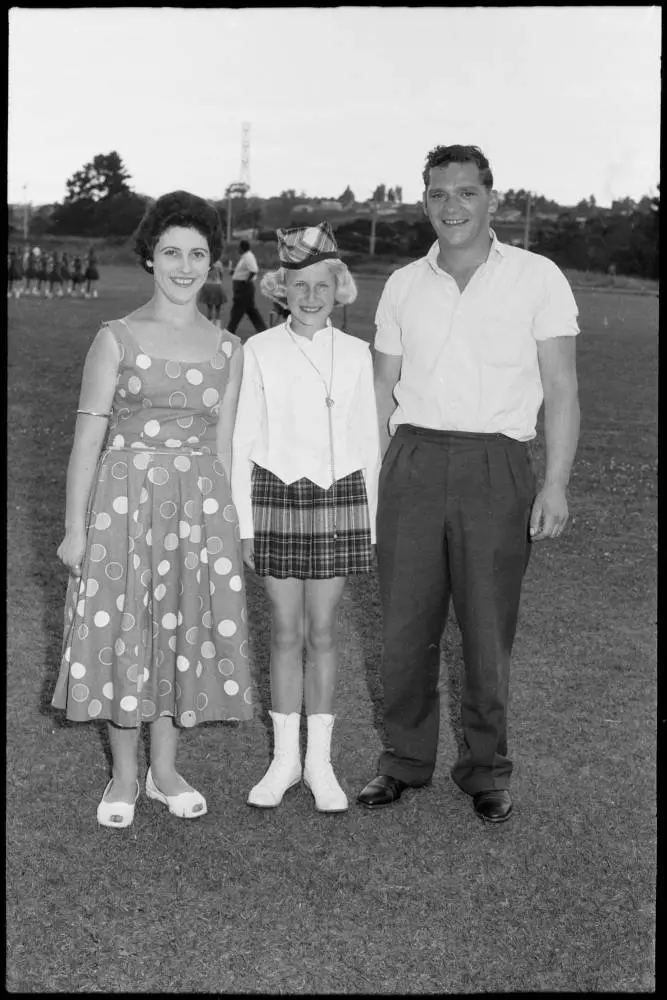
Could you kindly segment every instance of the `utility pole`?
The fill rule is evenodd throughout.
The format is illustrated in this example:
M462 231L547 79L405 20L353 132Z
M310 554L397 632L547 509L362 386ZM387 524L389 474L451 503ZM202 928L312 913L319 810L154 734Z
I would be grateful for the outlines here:
M27 241L29 228L29 204L27 198L27 185L23 184L24 201L23 224L23 239Z
M374 257L375 249L376 232L377 210L377 206L374 200L371 204L371 224L369 248L369 255Z
M531 208L532 196L530 190L527 195L525 215L524 238L524 249L529 250L530 248L530 236L531 214Z
M231 240L231 238L232 209L231 185L226 189L227 207L227 221L226 242L229 247Z

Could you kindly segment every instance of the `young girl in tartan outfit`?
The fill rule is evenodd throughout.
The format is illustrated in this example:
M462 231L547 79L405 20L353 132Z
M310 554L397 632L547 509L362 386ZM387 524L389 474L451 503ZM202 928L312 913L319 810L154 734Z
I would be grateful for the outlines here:
M286 790L303 780L313 795L319 812L342 812L348 808L347 798L333 773L330 757L337 662L337 612L347 576L371 572L380 456L370 348L366 343L333 327L329 318L336 303L351 303L356 297L356 286L340 255L327 222L314 227L277 230L280 270L264 275L260 290L291 310L286 322L250 337L244 347L244 368L233 439L232 496L238 513L245 564L264 580L272 614L270 662L274 754L269 770L249 794L248 805L266 808L278 807ZM299 735L303 701L307 716L307 750L302 772Z

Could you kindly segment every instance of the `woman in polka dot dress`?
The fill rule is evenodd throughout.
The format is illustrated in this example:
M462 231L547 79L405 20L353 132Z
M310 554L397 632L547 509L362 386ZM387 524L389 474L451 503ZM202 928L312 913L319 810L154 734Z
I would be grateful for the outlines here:
M120 828L131 824L139 790L137 748L140 723L151 725L151 761L145 783L146 795L167 805L171 813L188 819L206 813L206 800L175 771L178 728L214 720L248 720L253 714L248 654L246 602L237 516L230 492L231 440L243 364L239 338L212 325L197 309L197 295L222 247L222 229L216 210L204 200L180 191L161 197L147 213L136 234L136 248L145 269L155 277L152 299L124 319L105 323L94 340L85 362L74 442L67 475L66 532L57 554L70 571L62 664L52 703L72 720L107 719L113 759L112 776L96 812L99 823Z

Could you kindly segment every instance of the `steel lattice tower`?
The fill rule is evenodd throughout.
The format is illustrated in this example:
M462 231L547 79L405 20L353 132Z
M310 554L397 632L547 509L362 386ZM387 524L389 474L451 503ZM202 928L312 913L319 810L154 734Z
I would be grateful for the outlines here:
M239 182L247 191L250 187L250 169L249 165L250 147L250 122L242 122L241 166Z

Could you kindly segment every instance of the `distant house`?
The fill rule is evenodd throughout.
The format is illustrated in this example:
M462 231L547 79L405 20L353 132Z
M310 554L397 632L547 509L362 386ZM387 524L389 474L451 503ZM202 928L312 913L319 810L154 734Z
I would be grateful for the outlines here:
M523 218L523 213L520 209L512 208L501 208L494 214L494 219L503 222L509 222L507 223L515 222Z
M321 201L317 207L321 210L325 212L343 212L343 207L339 201L333 200L331 201L327 200L325 201Z
M257 238L258 230L254 228L247 228L245 229L233 229L232 234L231 233L233 239L245 239L250 241L254 241Z

